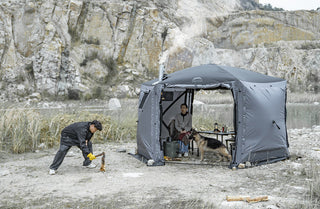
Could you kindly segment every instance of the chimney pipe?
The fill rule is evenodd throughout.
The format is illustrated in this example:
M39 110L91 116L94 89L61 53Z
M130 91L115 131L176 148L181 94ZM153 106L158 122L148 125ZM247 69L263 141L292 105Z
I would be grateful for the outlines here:
M159 69L159 82L163 80L164 70L164 65L162 64L160 64Z

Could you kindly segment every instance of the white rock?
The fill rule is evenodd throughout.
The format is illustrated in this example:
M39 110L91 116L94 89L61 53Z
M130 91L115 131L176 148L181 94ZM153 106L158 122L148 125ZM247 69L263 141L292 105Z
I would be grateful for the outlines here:
M39 149L43 149L46 148L46 147L45 143L42 143L39 145L38 146Z
M119 109L121 108L121 104L119 100L120 99L115 98L111 98L109 101L108 107L110 108L108 109L115 110Z
M28 97L31 99L36 99L41 100L41 94L37 92L32 94Z
M152 166L153 165L155 161L152 159L151 159L147 161L147 165L150 166Z
M313 131L316 132L320 132L320 126L315 126L315 124L312 128Z
M278 209L278 207L273 205L269 205L265 208L270 209Z
M20 83L17 87L17 90L22 91L26 90L25 89L25 86L21 84Z
M125 93L129 92L130 89L128 85L122 85L117 88L122 92Z
M240 169L241 169L245 168L245 164L241 163L238 165L239 170Z
M0 176L5 176L10 174L10 171L8 170L0 170Z
M140 88L136 87L134 90L135 94L138 95L140 94Z
M44 108L48 108L49 106L49 104L45 102L46 103L43 103L42 107Z
M203 105L206 104L202 102L197 100L194 100L193 105Z

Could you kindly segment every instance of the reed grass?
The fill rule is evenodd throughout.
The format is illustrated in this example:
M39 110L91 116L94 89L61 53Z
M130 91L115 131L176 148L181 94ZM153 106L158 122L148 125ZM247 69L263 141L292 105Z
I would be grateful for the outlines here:
M60 134L63 128L75 122L98 120L102 123L103 129L95 133L92 139L93 141L102 142L109 140L116 141L130 140L135 139L136 133L136 126L137 114L133 110L128 113L124 110L120 110L113 114L107 115L103 113L94 113L87 111L81 111L59 112L59 110L54 110L49 114L41 114L38 110L27 108L20 108L10 107L7 109L1 110L0 119L0 150L16 153L21 153L29 151L34 151L38 149L40 144L44 145L45 147L50 148L59 145L60 139Z
M37 147L40 137L40 127L39 114L31 110L9 109L2 114L1 113L0 120L0 142L1 146L0 146L2 150L9 150L15 153L21 153L26 151L33 150Z
M320 102L320 94L310 93L288 93L287 98L287 102L290 103L309 103Z
M306 208L311 209L311 208L314 209L319 207L320 203L320 167L316 162L312 162L310 168L306 172L307 177L310 179L309 184L309 190L306 195L307 202L309 203Z

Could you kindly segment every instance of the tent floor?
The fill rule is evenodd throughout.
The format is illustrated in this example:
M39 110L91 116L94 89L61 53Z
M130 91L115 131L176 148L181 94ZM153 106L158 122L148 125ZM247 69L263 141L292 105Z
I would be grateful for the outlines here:
M230 164L230 162L226 161L217 161L220 159L214 154L209 152L205 153L204 157L204 161L200 161L200 156L197 156L197 154L198 153L194 152L193 156L190 152L188 157L175 158L172 160L166 160L165 163L172 164L179 164L198 165L202 165L221 166L229 166Z
M165 164L176 164L194 165L221 166L229 166L230 164L230 162L226 161L218 161L218 157L211 153L205 153L204 160L205 161L200 161L200 157L195 154L195 152L192 156L191 152L188 157L176 158L175 158L172 160L167 160L166 159ZM130 155L142 162L146 164L148 160L142 156L138 154L128 153ZM159 166L164 165L164 164L160 163L158 164L153 165L155 166Z

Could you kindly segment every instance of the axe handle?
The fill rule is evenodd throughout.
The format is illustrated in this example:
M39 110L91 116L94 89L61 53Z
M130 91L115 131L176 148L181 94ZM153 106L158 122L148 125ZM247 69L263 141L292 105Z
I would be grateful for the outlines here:
M105 156L105 152L103 152L97 155L95 155L95 157L104 156Z

